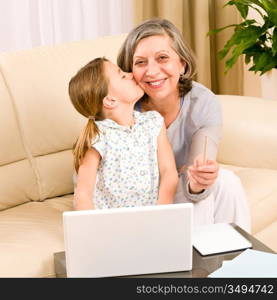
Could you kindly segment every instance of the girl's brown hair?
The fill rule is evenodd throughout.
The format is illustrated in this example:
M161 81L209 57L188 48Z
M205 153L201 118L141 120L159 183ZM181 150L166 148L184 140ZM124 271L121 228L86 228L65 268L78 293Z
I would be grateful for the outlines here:
M76 142L73 147L74 161L74 166L77 173L87 150L91 147L92 140L99 134L99 130L94 120L99 120L103 119L102 112L102 102L104 98L108 93L108 81L104 74L104 62L109 60L103 57L104 58L97 58L91 61L79 70L70 80L68 90L71 102L78 112L88 119L87 123L81 132Z
M133 62L133 58L135 50L139 42L143 39L152 36L161 35L165 35L169 36L172 41L172 46L176 53L179 55L180 59L186 63L184 74L180 76L179 83L179 92L180 96L183 96L191 90L192 86L192 77L196 74L195 58L193 53L189 46L185 42L180 32L174 24L169 21L165 19L154 18L154 19L147 20L142 23L136 27L129 33L124 42L119 52L117 59L117 64L123 71L128 72L132 72ZM147 99L146 93L142 99Z

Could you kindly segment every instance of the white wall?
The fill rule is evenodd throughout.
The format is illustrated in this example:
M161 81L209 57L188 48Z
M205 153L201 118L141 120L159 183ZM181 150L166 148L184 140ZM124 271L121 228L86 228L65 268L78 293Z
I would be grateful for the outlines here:
M133 26L133 17L132 0L0 0L0 52L5 51L12 51L31 48L42 45L48 45L84 39L92 39L101 36L124 33L130 31Z

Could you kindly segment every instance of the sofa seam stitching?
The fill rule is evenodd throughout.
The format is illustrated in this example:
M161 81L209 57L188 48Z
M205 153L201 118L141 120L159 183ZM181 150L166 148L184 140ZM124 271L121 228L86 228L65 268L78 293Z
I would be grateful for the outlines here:
M21 137L22 143L26 153L26 157L29 161L32 169L36 178L36 179L38 186L39 196L39 200L42 201L42 187L40 181L40 175L37 169L37 168L34 157L28 147L28 144L25 138L25 135L24 130L21 123L19 115L18 110L15 103L13 94L7 82L7 80L3 71L3 69L0 65L0 72L2 75L4 83L6 87L11 100L12 107L14 111L15 118L18 128Z

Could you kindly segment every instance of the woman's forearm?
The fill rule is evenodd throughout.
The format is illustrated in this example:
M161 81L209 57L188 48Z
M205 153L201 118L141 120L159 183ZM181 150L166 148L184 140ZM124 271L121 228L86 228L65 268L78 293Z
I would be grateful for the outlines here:
M208 127L204 127L198 130L192 137L191 144L189 152L188 159L186 162L186 166L188 167L193 164L194 161L197 156L198 155L204 151L205 139L206 136L207 138L207 144L206 149L207 153L206 157L207 159L216 160L221 134L221 126L212 126Z

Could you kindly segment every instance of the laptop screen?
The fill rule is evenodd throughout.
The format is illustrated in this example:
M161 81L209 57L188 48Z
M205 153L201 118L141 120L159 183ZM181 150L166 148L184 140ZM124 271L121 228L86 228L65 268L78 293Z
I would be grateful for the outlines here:
M173 272L191 270L192 266L192 226L193 206L190 202L189 203L175 204L122 208L117 208L97 210L75 211L63 212L63 219L67 277L106 277Z

